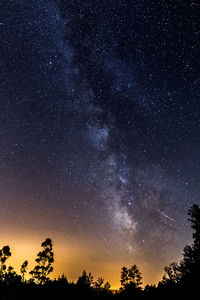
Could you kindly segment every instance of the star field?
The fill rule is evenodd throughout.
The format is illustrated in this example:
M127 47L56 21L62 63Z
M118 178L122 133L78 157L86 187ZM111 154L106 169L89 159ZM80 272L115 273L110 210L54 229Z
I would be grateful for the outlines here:
M15 236L16 245L27 245L31 234L36 237L47 234L59 245L58 252L67 247L65 260L69 263L58 264L58 271L63 272L72 279L80 273L79 266L104 275L114 286L118 285L120 269L125 264L138 264L147 282L156 282L168 262L179 259L184 244L190 242L191 233L186 220L186 212L194 202L199 203L200 143L200 81L200 38L200 1L194 1L116 1L112 0L106 1L63 1L24 1L0 1L0 34L1 64L0 81L0 138L1 236L6 235L6 241ZM24 235L23 243L20 237Z

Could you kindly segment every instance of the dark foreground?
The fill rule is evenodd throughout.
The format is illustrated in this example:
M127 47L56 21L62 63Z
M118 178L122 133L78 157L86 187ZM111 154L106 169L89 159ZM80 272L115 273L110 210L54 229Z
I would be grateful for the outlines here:
M193 299L197 299L195 295L198 295L198 289L192 290L188 290L183 287L174 286L170 286L166 287L162 286L154 287L156 286L148 286L143 289L137 289L133 288L128 291L122 291L114 292L110 290L106 290L103 288L79 287L75 284L69 284L61 279L42 285L37 285L33 283L17 283L15 282L8 284L1 283L0 288L0 300L39 300L72 299L76 300L81 299L121 299L184 299L188 298Z

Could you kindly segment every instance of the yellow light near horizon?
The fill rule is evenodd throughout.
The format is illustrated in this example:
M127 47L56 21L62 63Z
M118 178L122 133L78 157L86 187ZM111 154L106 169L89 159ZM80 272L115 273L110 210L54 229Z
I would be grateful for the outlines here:
M12 265L19 274L20 268L24 260L28 260L28 270L26 276L27 280L30 276L27 274L32 270L35 265L35 259L38 253L41 249L41 243L48 237L52 238L53 244L53 251L55 255L55 261L53 265L54 269L50 277L53 279L64 274L70 282L74 281L75 283L85 268L87 272L91 272L95 278L102 277L111 284L111 288L115 290L120 287L120 278L121 268L125 265L129 267L131 265L130 261L125 261L120 257L110 260L110 257L104 257L100 259L99 249L89 247L87 243L83 240L76 240L70 237L56 235L52 236L42 233L24 233L20 232L12 233L7 232L6 237L1 238L0 249L5 245L9 245L11 250L12 255L6 263L7 266ZM143 281L144 285L149 284L153 284L159 281L163 273L162 269L158 274L158 270L154 270L150 267L144 267L142 262L136 263L142 273ZM136 262L132 262L133 265Z
M100 276L104 276L105 282L109 281L114 289L119 287L120 274L118 266L112 264L101 262L97 262L90 260L90 251L81 245L76 245L70 246L71 241L68 242L66 241L62 243L60 242L53 244L53 249L55 256L55 263L53 264L54 270L50 277L52 278L56 278L64 273L68 280L76 282L78 278L81 274L84 269L93 274L96 278ZM27 280L30 276L28 274L31 269L35 266L35 259L38 253L41 249L41 244L44 239L35 236L31 237L26 235L23 237L20 235L18 236L10 234L5 238L1 240L0 249L5 245L9 245L11 250L11 257L7 260L6 264L7 266L12 265L19 274L22 263L26 260L28 260L28 270L26 276Z

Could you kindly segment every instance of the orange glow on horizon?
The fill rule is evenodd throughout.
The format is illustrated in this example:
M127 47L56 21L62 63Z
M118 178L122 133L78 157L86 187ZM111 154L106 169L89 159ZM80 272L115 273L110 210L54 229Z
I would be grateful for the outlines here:
M6 245L10 246L12 255L8 260L6 264L7 266L12 265L19 274L20 272L20 266L25 260L29 260L28 269L26 276L26 279L30 278L28 274L35 264L35 259L41 248L41 243L48 237L52 238L53 244L53 249L55 257L54 270L50 277L53 279L64 274L67 278L69 282L74 281L75 283L84 269L93 274L95 279L101 276L111 284L111 290L119 289L120 285L120 275L121 269L124 265L129 266L132 264L120 260L121 259L110 261L110 258L99 259L99 254L97 249L88 247L80 239L79 243L71 238L65 239L61 237L51 237L50 235L42 233L38 234L28 233L21 234L7 233L6 238L2 239L0 247ZM163 271L154 270L152 273L152 268L142 267L142 263L132 262L137 264L142 274L143 280L143 285L157 283L161 278Z

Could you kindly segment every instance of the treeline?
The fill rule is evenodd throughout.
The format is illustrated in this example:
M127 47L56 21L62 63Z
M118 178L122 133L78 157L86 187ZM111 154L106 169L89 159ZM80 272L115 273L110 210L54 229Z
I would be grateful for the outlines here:
M161 281L157 285L148 285L142 288L142 276L136 265L128 267L124 266L121 270L121 288L117 291L112 291L111 286L109 282L104 282L104 278L100 277L95 280L92 274L88 273L84 270L76 282L68 282L67 278L63 275L53 280L48 277L53 270L54 256L52 242L48 237L41 245L41 251L39 251L35 260L36 264L34 268L29 272L29 279L25 279L28 267L28 260L24 261L20 269L20 274L17 273L12 266L7 266L7 261L11 255L10 246L4 246L0 251L0 300L9 300L13 299L17 300L36 299L104 299L118 298L119 299L160 299L193 297L199 292L200 276L200 210L199 206L194 204L188 212L189 218L193 232L193 241L192 245L186 245L183 250L183 258L179 263L174 262L164 268L164 274Z

